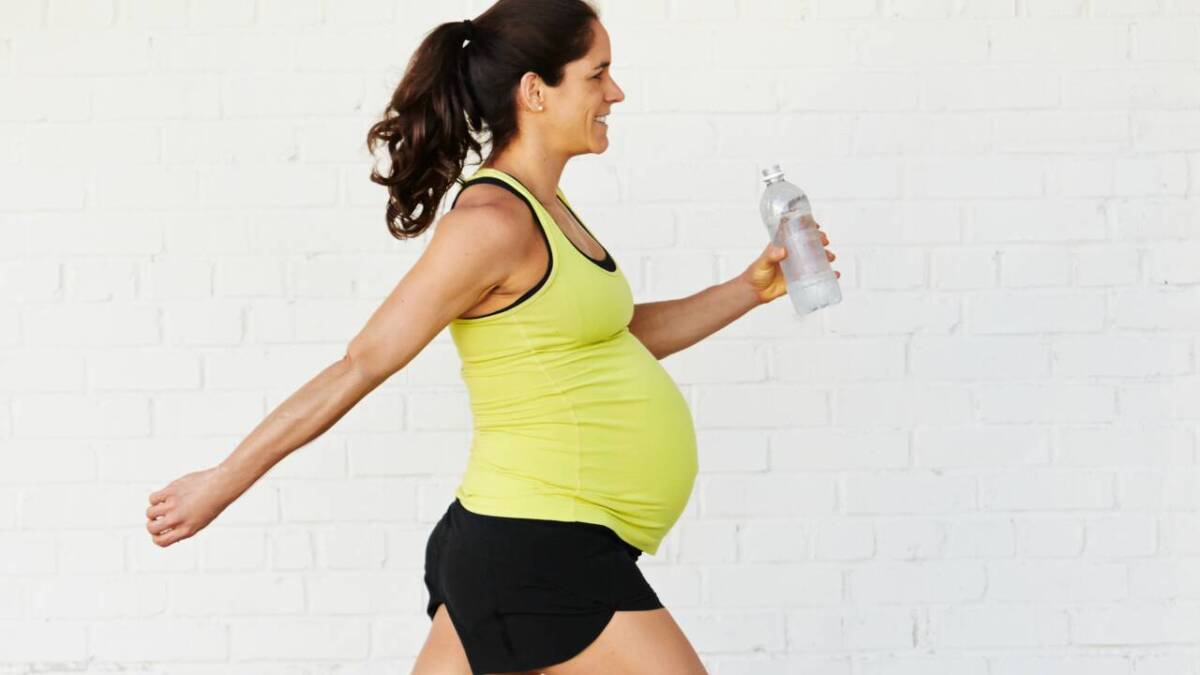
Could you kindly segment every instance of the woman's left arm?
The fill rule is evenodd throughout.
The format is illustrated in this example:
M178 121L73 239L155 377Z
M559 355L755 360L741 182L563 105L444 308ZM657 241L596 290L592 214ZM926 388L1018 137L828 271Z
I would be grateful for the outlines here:
M628 328L656 358L660 359L690 346L719 330L761 303L753 289L739 277L711 287L685 298L637 304Z
M778 264L786 255L786 249L770 243L762 253L743 273L732 279L681 299L637 304L628 328L658 360L696 343L721 329L750 310L786 294L786 280ZM827 250L827 258L832 262L837 256ZM828 237L822 232L823 244L828 245Z

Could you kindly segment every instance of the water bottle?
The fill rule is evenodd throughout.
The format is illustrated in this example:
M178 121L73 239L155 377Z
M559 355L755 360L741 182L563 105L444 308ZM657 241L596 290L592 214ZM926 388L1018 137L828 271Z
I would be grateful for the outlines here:
M779 263L787 283L788 294L798 317L840 302L842 297L837 277L830 265L806 195L799 187L785 180L778 164L761 171L766 188L760 201L760 213L772 243L786 248L787 256Z

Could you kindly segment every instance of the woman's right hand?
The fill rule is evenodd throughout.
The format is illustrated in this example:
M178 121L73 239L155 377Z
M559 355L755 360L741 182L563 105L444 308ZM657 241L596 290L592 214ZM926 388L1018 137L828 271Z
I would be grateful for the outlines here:
M227 476L221 473L219 466L187 474L173 481L164 488L151 494L149 500L151 505L146 512L148 521L146 527L156 545L165 547L195 534L205 527L231 503L238 495L229 493Z

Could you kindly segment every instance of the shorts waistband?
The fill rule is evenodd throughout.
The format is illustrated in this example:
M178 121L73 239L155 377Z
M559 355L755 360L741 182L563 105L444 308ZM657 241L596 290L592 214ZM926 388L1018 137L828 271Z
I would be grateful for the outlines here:
M452 510L469 518L494 522L514 524L523 523L538 527L548 527L579 528L595 530L619 542L632 557L637 558L644 552L624 540L613 530L604 525L582 521L565 521L519 517L501 516L475 513L466 508L456 496L450 506Z

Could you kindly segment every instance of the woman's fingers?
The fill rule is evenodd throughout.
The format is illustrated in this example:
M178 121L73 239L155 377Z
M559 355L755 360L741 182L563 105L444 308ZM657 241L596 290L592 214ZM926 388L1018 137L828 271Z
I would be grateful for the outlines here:
M162 534L153 537L154 543L162 547L170 545L190 535L183 530L177 528L169 530Z
M191 535L184 525L182 518L177 515L168 514L149 519L145 528L152 536L153 543L161 547L165 547Z
M148 507L146 514L147 518L152 520L157 517L165 514L169 508L166 502L162 501Z
M161 534L166 530L179 526L182 520L174 516L163 516L158 518L149 520L146 526L147 531L153 535L157 535Z

